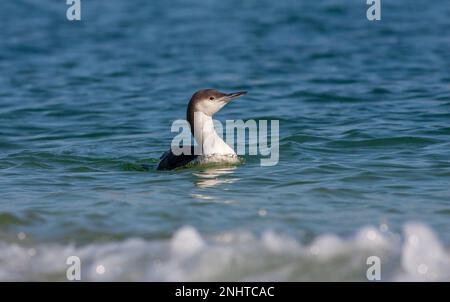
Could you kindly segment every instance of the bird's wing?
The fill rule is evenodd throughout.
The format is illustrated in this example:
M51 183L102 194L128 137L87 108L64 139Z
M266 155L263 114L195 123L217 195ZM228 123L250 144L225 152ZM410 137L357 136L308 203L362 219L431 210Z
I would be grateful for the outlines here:
M187 155L183 154L179 155L174 155L171 150L167 151L160 157L160 161L158 165L157 170L172 170L183 166L187 164L196 158L199 155L194 155L194 148L195 147L191 146L191 155Z

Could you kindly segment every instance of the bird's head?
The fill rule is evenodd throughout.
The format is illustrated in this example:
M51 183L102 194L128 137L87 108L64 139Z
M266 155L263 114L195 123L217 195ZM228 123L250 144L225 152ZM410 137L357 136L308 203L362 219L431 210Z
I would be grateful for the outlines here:
M189 103L188 108L188 121L189 119L189 115L197 112L201 112L206 115L211 117L231 101L247 93L244 91L229 93L223 93L218 91L214 89L206 89L204 90L200 90L194 93Z

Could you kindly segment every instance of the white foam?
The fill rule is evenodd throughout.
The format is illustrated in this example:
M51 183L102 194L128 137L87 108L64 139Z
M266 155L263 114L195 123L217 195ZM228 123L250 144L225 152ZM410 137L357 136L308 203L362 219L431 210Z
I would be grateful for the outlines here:
M177 231L174 236L171 242L171 249L174 256L182 257L183 258L188 257L196 253L202 249L205 244L199 233L192 227L186 226Z
M450 259L449 255L430 228L420 223L411 223L404 226L405 241L402 250L401 264L405 274L400 277L405 280L416 281L429 281L450 280Z
M139 239L130 239L118 242L89 244L85 246L63 245L42 243L34 245L29 242L21 241L14 242L0 241L0 281L19 280L66 280L66 258L74 255L81 259L82 281L213 281L217 280L230 281L264 281L357 280L366 281L367 258L371 256L380 257L382 264L381 276L383 281L450 281L450 255L433 231L425 225L418 223L410 223L404 226L403 236L397 235L371 227L361 228L352 238L342 238L332 234L326 234L316 237L310 244L302 244L298 239L268 230L257 236L248 232L226 232L205 238L194 228L187 226L178 230L170 240L150 241Z

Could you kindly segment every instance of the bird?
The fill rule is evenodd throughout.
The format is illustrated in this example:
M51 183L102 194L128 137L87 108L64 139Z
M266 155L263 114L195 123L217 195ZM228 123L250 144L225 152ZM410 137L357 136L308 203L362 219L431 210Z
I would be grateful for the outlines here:
M175 155L171 150L164 152L160 158L157 170L171 170L185 166L191 163L215 163L217 162L238 163L239 159L234 150L227 144L223 140L216 132L214 128L213 119L214 114L220 111L226 105L232 101L246 94L246 91L241 91L229 93L224 93L214 89L205 89L197 91L193 94L187 106L186 119L189 124L191 132L199 147L190 146L190 154L185 154Z

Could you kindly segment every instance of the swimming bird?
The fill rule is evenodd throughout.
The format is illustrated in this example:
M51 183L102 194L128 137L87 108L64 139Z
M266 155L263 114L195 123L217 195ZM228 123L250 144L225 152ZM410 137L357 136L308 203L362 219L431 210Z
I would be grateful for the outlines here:
M189 124L191 132L195 139L198 145L197 149L192 145L190 154L184 154L176 155L170 150L166 152L161 156L157 170L170 170L184 166L190 163L215 162L224 162L233 163L240 162L234 150L227 144L223 140L215 131L213 121L213 115L219 111L231 101L247 93L244 91L229 93L223 93L213 89L204 89L196 92L192 95L187 108L187 120Z

